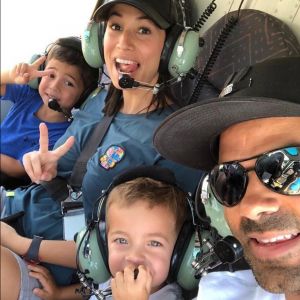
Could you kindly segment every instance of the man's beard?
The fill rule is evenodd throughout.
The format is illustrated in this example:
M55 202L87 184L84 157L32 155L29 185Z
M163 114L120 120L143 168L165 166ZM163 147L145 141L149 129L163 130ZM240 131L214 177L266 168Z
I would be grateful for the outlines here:
M300 293L300 265L292 266L284 265L284 261L293 255L286 256L286 258L279 261L274 260L272 261L266 261L260 260L253 256L251 254L245 245L244 251L245 258L249 264L259 285L266 290L273 293ZM300 255L300 253L297 254Z
M255 277L261 287L273 293L300 293L300 251L287 254L279 259L267 260L266 259L262 260L252 255L249 244L243 242L244 255L252 269ZM280 214L265 216L258 222L248 219L242 219L240 226L240 231L245 234L256 232L278 231L291 230L295 231L296 228L299 233L300 231L300 222L298 218L293 215L286 213L282 213ZM289 264L288 262L293 259L299 263Z

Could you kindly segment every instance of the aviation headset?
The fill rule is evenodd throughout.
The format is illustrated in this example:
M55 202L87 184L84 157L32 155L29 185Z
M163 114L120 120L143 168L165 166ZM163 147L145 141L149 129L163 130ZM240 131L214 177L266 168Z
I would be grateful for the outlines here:
M233 271L250 269L243 257L243 249L239 241L233 236L225 219L222 205L218 203L212 194L208 180L208 175L205 174L200 181L197 188L195 198L195 210L199 223L203 227L200 233L202 244L193 263L193 266L195 270L195 276L199 278L211 271L212 271L218 268L219 271ZM205 227L208 231L204 230Z
M176 78L183 74L185 74L191 70L196 64L196 59L200 51L198 31L189 27L185 27L178 23L173 23L166 31L167 35L162 52L160 61L159 72L164 75L170 74L171 76ZM103 4L110 2L115 2L112 0L107 0L103 1L98 1L93 13L92 17L83 33L82 44L83 53L86 60L89 65L96 68L101 68L104 63L103 40L106 24L104 21L97 23L95 19L99 8ZM129 4L136 2L137 1L115 1L117 2ZM151 5L149 0L145 0L147 5ZM174 6L175 6L174 0L170 0ZM184 8L180 6L182 10Z
M65 48L68 48L79 53L83 56L82 49L82 43L80 38L73 36L69 36L71 37L60 38L55 41L55 42L48 45L44 53L45 54L35 54L31 57L30 62L31 64L43 55L48 56L48 55L54 47L58 45ZM96 80L89 85L91 86L86 87L84 91L77 102L74 106L75 108L79 108L82 103L97 86L98 84L98 79ZM35 89L38 89L41 78L37 78L32 80L27 84L31 87ZM46 63L45 62L39 67L39 71L43 71L46 67Z
M216 200L211 190L208 180L208 175L205 175L200 181L198 185L195 197L195 210L198 217L204 222L208 223L217 230L219 234L223 237L232 236L230 229L225 219L223 206Z
M97 215L87 228L78 233L75 238L77 246L77 269L89 280L96 284L107 281L110 277L110 273L108 265L108 253L106 237L105 213L107 197L114 187L131 180L141 177L145 177L164 182L171 185L178 187L174 175L170 170L156 166L140 166L128 170L115 177L112 182L99 198L97 202L98 207L97 211ZM190 290L198 286L198 281L195 277L195 271L191 265L195 258L195 230L193 222L194 215L191 200L187 194L187 199L190 213L183 225L180 231L175 245L170 263L170 269L167 281L170 282L175 281L181 285L184 289Z

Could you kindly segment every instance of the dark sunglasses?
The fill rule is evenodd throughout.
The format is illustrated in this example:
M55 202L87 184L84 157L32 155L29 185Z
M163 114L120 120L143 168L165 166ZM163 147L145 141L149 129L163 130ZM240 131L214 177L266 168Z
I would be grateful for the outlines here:
M211 189L218 202L225 206L231 207L236 205L241 201L245 194L248 183L248 172L254 170L260 181L269 189L277 193L285 195L300 195L300 146L290 146L285 148L275 150L241 161L234 161L221 164L214 167L209 176L209 181ZM246 169L239 163L241 162L257 158L255 168Z

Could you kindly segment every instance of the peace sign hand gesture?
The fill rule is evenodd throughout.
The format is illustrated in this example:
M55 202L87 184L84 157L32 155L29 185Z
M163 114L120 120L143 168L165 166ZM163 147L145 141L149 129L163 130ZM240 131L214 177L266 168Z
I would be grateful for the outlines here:
M46 56L42 56L39 58L31 64L25 63L20 63L15 66L10 72L9 77L11 81L12 82L16 84L27 84L29 81L40 77L47 76L53 73L53 72L54 71L50 70L39 71L39 67L45 62L46 58Z
M57 174L57 163L60 158L70 150L74 143L74 137L72 136L67 139L66 142L54 150L49 151L48 147L49 143L47 126L42 122L39 127L40 133L40 146L38 151L34 151L27 153L23 156L23 164L26 171L28 175L32 181L38 184L42 181L49 181L54 178Z

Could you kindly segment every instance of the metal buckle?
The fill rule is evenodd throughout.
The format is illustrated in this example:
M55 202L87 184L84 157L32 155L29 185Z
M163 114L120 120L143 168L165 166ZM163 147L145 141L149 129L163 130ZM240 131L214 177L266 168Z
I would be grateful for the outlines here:
M232 83L228 85L224 88L223 89L220 94L219 97L220 98L221 98L231 93L233 89L233 83Z
M77 191L73 190L73 188L72 187L68 185L69 193L69 195L65 200L61 202L61 211L62 215L64 215L69 211L73 210L80 209L83 207L83 203L81 199L82 195L82 191L81 190Z

